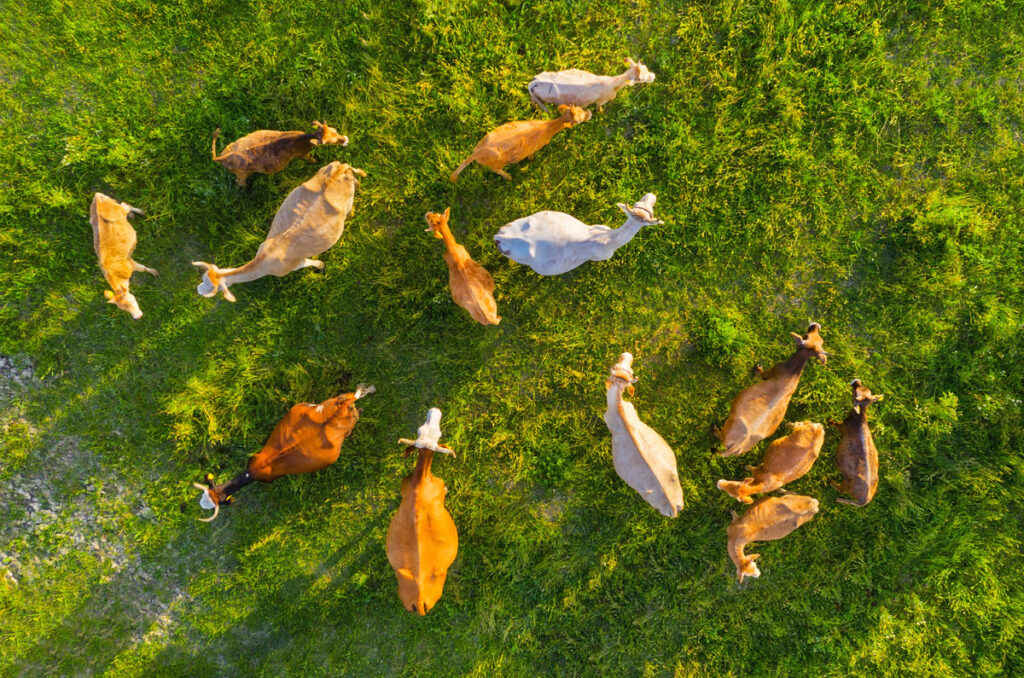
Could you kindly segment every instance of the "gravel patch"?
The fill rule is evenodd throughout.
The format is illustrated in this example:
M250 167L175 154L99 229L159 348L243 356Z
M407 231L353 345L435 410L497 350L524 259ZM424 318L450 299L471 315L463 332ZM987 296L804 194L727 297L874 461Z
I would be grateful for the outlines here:
M154 513L141 497L101 464L78 437L40 431L26 414L27 404L48 384L37 378L30 360L0 355L0 447L27 449L27 454L0 455L0 586L27 586L52 574L68 556L92 555L106 567L101 583L116 579L121 593L133 609L124 611L138 621L136 642L164 636L171 624L172 609L188 597L167 573L150 571L131 547L132 523L153 520Z

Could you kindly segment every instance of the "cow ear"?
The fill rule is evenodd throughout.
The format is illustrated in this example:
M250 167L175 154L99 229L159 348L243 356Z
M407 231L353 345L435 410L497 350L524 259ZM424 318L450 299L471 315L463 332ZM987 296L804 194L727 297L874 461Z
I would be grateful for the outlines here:
M109 303L114 303L115 296L113 292L110 290L104 290L103 294L106 299L107 299Z
M446 222L448 221L450 214L450 207L446 207L446 209L444 213L444 218Z
M569 110L569 106L565 104L563 104L558 106L558 110L560 113L564 113L565 111Z

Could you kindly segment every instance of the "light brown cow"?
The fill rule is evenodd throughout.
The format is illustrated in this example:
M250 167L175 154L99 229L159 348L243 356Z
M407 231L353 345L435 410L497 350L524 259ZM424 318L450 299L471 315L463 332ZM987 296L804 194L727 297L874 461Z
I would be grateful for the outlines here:
M443 240L446 248L443 258L449 269L449 280L450 290L454 301L469 312L473 319L484 325L501 323L493 295L495 284L489 273L472 259L465 248L456 242L448 226L450 207L443 214L427 212L425 218L428 225L427 232L432 232L436 238Z
M842 430L842 437L835 455L837 465L844 478L840 484L832 483L836 489L854 497L853 501L843 498L837 498L837 502L862 507L872 500L877 488L878 478L878 454L871 435L867 420L868 406L883 399L882 395L873 395L869 389L865 387L859 379L854 379L851 384L854 407L842 422L829 422Z
M773 441L767 449L762 463L756 467L748 467L752 475L740 482L721 479L717 483L717 487L745 504L752 503L751 495L770 492L806 474L810 469L818 457L824 441L824 427L820 424L806 421L790 425L793 431L790 435Z
M505 165L518 163L525 158L532 158L534 153L549 143L558 132L589 120L593 114L576 106L561 105L557 108L562 115L558 118L547 120L531 120L510 122L498 127L486 135L475 147L473 153L460 164L450 177L451 181L455 182L462 170L474 161L492 170L509 181L512 177L502 169Z
M729 416L722 428L713 431L725 446L722 456L732 456L744 453L756 444L774 433L783 419L804 367L813 355L824 365L827 359L818 323L811 323L804 337L791 333L796 342L797 349L786 362L777 365L766 373L759 364L756 368L762 380L742 390L733 400Z
M97 191L90 206L90 221L93 231L93 244L102 271L111 289L103 292L108 302L131 314L133 319L140 319L143 314L134 295L129 292L130 279L133 272L142 270L158 277L157 271L136 261L131 257L137 242L137 235L127 218L133 214L144 215L143 211L125 203L120 203Z
M402 502L389 527L386 539L386 549L389 562L396 573L399 596L405 608L423 616L433 608L441 596L448 569L455 560L458 549L458 531L444 504L447 488L442 480L431 475L430 467L435 452L455 455L452 449L439 445L441 410L432 407L428 412L426 422L419 428L416 440L400 439L399 443L407 446L406 455L417 449L419 453L415 470L403 480L401 488Z
M741 584L745 577L759 577L761 573L755 562L761 554L744 554L744 547L751 542L781 539L812 518L817 512L819 507L817 499L799 495L788 494L780 497L766 497L758 500L741 516L733 512L734 519L727 529L728 541L728 553L736 567L738 580Z
M311 123L318 129L314 132L259 130L230 143L218 157L216 147L220 129L214 131L212 145L212 160L217 162L234 174L239 185L245 188L248 177L254 173L272 174L282 170L296 157L302 157L311 162L316 162L310 155L312 148L319 145L335 145L348 146L348 136L338 134L337 130L319 121Z
M203 297L214 297L219 290L228 301L236 301L229 289L230 284L248 282L267 275L280 276L305 267L324 268L324 262L308 258L317 255L333 246L341 237L347 216L351 215L355 189L359 183L356 175L367 176L364 171L336 161L322 168L310 179L290 193L276 213L265 241L260 245L254 258L240 267L223 269L203 261L194 261L192 264L205 270L196 291Z

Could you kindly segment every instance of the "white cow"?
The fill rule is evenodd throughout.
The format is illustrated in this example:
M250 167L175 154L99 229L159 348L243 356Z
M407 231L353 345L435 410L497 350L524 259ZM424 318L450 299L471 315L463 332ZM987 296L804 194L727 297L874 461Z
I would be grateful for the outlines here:
M621 88L639 83L653 83L656 76L642 63L627 57L624 61L628 68L624 73L616 76L601 76L579 69L572 69L556 72L542 72L529 83L528 90L533 103L547 112L544 102L556 105L574 105L584 108L596 103L599 111L603 111L603 105L615 98Z
M630 241L643 226L662 224L654 217L653 208L657 196L648 192L632 208L620 202L616 205L627 214L627 221L616 230L604 225L588 225L565 213L554 211L542 211L506 224L496 234L495 241L500 252L515 261L529 266L540 275L558 275L569 271L588 261L603 261L611 258L616 250Z

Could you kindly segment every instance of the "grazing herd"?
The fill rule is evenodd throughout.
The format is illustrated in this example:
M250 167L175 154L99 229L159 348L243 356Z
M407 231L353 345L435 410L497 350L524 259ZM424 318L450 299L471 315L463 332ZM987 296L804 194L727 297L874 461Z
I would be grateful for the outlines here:
M415 440L401 439L406 455L417 452L416 468L401 483L402 500L387 533L386 552L397 579L399 596L406 609L422 615L435 606L458 550L458 531L444 504L447 488L430 470L435 453L455 454L439 443L441 411L432 407ZM267 236L250 262L229 269L201 261L191 262L203 271L197 293L236 301L229 287L268 275L281 276L304 267L324 268L316 257L339 242L364 171L334 160L287 196L272 220ZM755 554L744 554L746 544L783 538L815 515L820 507L814 498L791 494L753 499L754 495L772 492L805 475L816 461L826 440L822 424L805 421L790 424L790 432L768 445L762 460L742 481L720 479L716 486L749 508L727 527L727 550L740 579L760 576ZM337 461L344 440L360 418L356 402L376 389L360 385L356 390L317 404L303 403L291 408L241 474L218 485L210 473L201 485L200 507L215 512L203 521L212 521L241 488L255 481L267 483L285 475L315 472ZM452 182L474 161L511 180L504 167L532 157L559 132L592 119L591 105L601 111L622 87L656 80L644 64L626 58L627 71L617 76L599 76L577 69L539 74L527 85L530 98L541 110L556 104L559 118L510 122L489 132L450 176ZM545 276L561 275L589 261L607 261L645 226L663 223L654 216L655 195L647 192L634 206L618 203L627 220L618 228L586 224L563 212L541 211L503 225L493 239L503 255ZM667 517L676 517L685 506L675 453L661 435L641 421L633 404L623 398L634 393L633 355L622 352L606 380L607 408L603 417L611 434L614 471L650 505ZM725 457L744 454L778 430L808 360L828 361L818 323L812 323L803 336L795 334L795 353L766 372L758 365L759 381L736 394L723 427L714 429ZM313 132L259 130L229 144L217 155L218 128L213 134L212 159L234 174L241 187L253 173L270 174L284 169L294 158L309 159L314 146L348 144L348 138L326 124L315 120ZM96 254L110 289L103 292L109 301L138 320L143 314L128 287L134 271L158 272L131 259L137 236L127 218L143 211L96 192L90 210ZM867 422L867 406L882 399L854 379L852 410L841 423L829 421L843 431L835 457L843 481L832 485L852 498L837 501L862 507L873 499L878 483L878 457ZM480 324L499 324L493 277L451 235L449 207L442 213L426 212L427 231L443 242L452 299Z

